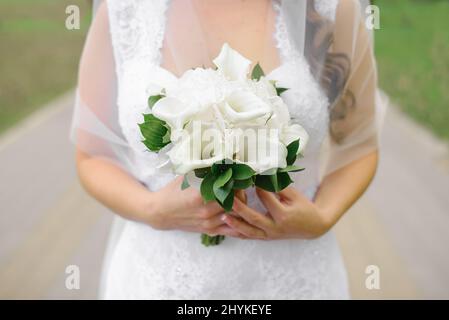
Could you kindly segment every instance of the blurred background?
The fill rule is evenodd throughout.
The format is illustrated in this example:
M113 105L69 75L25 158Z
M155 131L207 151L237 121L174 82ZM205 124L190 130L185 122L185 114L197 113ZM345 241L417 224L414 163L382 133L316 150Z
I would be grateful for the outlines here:
M0 298L77 299L96 298L102 261L111 220L110 214L81 190L76 175L73 157L73 148L68 138L79 58L86 33L91 19L90 2L86 0L0 0ZM387 113L382 138L381 161L376 179L366 194L343 218L336 229L348 270L353 298L361 299L449 299L449 15L449 0L378 0L374 3L380 7L381 29L375 32L376 46L381 88L391 97L392 105ZM66 7L70 5L80 6L81 28L77 30L66 30ZM81 281L79 290L66 289L66 268L71 265L79 266ZM369 290L365 283L369 266L379 267L380 288Z

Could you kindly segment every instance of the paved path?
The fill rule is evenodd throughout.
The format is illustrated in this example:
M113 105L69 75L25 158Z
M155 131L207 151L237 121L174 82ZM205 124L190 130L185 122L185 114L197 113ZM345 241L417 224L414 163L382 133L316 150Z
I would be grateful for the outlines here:
M0 139L0 298L96 298L101 262L111 218L102 207L89 198L81 189L77 181L74 167L72 146L67 140L71 114L72 95L67 95L35 115ZM449 249L449 154L446 147L394 110L388 114L385 128L382 160L376 180L366 195L342 220L336 228L350 276L352 294L356 298L449 298ZM65 270L68 265L79 265L81 272L81 290L67 290L65 286ZM380 269L381 290L367 290L365 286L365 270L368 265L377 265Z

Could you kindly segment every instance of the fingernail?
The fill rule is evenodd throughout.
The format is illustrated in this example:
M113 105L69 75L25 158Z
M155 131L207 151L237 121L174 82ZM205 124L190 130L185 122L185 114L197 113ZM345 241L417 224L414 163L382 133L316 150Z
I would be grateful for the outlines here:
M226 221L227 217L226 215L222 215L221 218L222 221Z

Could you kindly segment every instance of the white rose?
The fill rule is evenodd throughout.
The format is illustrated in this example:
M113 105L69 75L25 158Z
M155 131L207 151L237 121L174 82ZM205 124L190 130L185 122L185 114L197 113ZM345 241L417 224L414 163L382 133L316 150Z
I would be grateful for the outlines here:
M228 91L227 81L213 70L209 69L196 68L196 69L186 71L178 81L166 88L167 96L174 97L188 104L192 103L200 106L204 108L209 106L211 104L218 103L224 99Z
M222 48L218 57L212 61L214 62L218 69L218 72L222 75L227 79L232 81L245 80L247 77L251 63L251 61L247 59L239 53L231 48L226 42Z

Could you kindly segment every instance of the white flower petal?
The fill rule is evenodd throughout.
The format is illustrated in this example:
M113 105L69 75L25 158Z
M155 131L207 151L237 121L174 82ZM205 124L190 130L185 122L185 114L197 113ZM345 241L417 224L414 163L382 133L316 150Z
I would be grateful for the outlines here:
M271 112L271 107L261 99L254 94L250 92L240 90L234 92L230 95L228 97L222 107L226 120L235 123L239 123L246 122L260 118L265 116L267 119Z
M277 139L268 139L266 143L259 143L257 146L257 161L249 164L257 173L261 173L273 168L283 168L287 166L286 160L287 154L287 150L286 146Z
M249 72L249 68L252 62L246 58L236 51L231 48L226 42L222 48L218 57L213 60L214 64L218 67L218 72L224 76L229 80L233 80L233 81L246 79Z
M161 99L153 106L152 111L153 115L162 120L166 121L169 126L174 130L180 130L183 126L196 112L195 108L186 105L179 100L175 98L166 97Z
M281 98L276 96L269 99L272 106L273 114L268 123L267 122L268 127L273 128L281 128L288 125L290 121L290 114L288 108L288 107L283 101Z
M309 139L309 135L308 134L304 128L298 124L294 124L292 125L284 128L281 139L283 143L287 146L291 143L299 139L300 141L299 146L298 153L302 152L305 148L307 144Z
M178 79L171 73L169 71L159 67L154 68L150 71L152 75L147 87L147 93L149 96L153 95L157 95L162 93L163 89L173 86L177 83Z
M206 147L210 146L210 141L202 141L205 137L203 129L201 130L193 130L186 132L180 140L174 144L174 147L168 153L168 154L177 174L185 174L195 169L210 167L214 163L223 159L221 148L215 148L211 151ZM215 134L220 134L220 132L216 130ZM221 136L219 138L221 142L222 141ZM221 146L220 142L217 146Z

